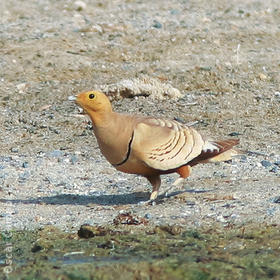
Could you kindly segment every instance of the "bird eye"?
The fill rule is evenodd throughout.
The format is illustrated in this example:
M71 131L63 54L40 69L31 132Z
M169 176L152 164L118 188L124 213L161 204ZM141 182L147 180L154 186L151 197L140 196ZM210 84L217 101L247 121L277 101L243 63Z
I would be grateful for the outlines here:
M96 96L92 93L90 94L89 95L89 99L92 99Z

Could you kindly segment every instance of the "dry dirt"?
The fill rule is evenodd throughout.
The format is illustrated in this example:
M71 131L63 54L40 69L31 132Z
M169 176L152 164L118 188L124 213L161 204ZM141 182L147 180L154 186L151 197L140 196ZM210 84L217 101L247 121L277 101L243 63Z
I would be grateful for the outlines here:
M278 0L258 1L244 0L182 1L75 1L33 0L21 1L1 1L0 51L0 229L34 228L49 224L75 231L82 223L99 224L111 223L119 211L129 211L156 224L175 223L191 226L210 225L217 223L225 225L252 222L280 223L280 9ZM67 100L68 96L104 85L116 83L123 79L132 79L143 74L167 83L179 89L184 96L180 99L155 100L149 97L126 98L112 102L117 111L175 118L186 123L194 122L196 129L214 138L240 137L240 148L251 152L226 164L198 166L181 188L174 189L167 198L161 197L157 205L149 206L138 203L148 198L149 185L143 178L116 172L101 155L87 119L78 114L78 108ZM164 176L162 190L167 189L176 176Z

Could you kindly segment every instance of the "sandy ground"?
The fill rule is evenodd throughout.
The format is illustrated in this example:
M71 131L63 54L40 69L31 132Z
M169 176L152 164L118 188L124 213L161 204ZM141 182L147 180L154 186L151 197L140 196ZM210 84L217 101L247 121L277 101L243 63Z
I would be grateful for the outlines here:
M119 211L130 211L135 215L147 218L151 224L179 224L193 226L221 224L226 225L254 222L280 223L280 43L280 10L278 0L260 1L241 0L229 1L92 1L23 1L0 1L0 54L0 229L35 228L48 224L75 231L82 223L99 224L111 223ZM140 203L148 199L150 187L144 178L120 173L114 170L101 155L87 119L78 114L78 108L67 100L68 96L83 91L118 82L123 79L132 79L142 74L167 82L181 91L183 97L177 100L173 99L156 100L150 97L126 98L112 102L116 111L160 116L179 120L186 123L194 122L196 129L214 138L240 137L240 149L251 151L229 163L199 166L195 168L193 174L182 186L172 190L168 197L161 197L157 205L149 206ZM162 192L175 180L176 175L163 177Z

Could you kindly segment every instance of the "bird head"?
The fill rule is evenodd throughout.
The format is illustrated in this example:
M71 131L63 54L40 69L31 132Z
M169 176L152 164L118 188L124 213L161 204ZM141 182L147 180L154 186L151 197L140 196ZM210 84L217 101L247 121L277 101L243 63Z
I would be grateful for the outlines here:
M111 104L108 98L105 94L98 91L89 91L87 92L83 92L75 96L69 96L68 100L77 102L76 103L76 104L83 108L88 114L95 113L111 112L112 110Z

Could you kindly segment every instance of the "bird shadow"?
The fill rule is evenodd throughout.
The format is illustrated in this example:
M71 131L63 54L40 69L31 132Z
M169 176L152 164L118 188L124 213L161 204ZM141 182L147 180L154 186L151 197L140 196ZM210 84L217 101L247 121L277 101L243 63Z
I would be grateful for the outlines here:
M112 206L122 205L135 204L142 202L148 201L150 193L144 192L135 192L133 193L124 194L104 195L86 195L68 194L64 194L26 199L0 199L0 203L25 204L36 204L59 205L87 205L92 204ZM193 190L185 190L181 191L175 191L166 195L163 194L158 196L158 199L162 201L165 198L169 198L176 195L187 192L192 193L202 193L210 191L208 190L199 190L201 191Z

